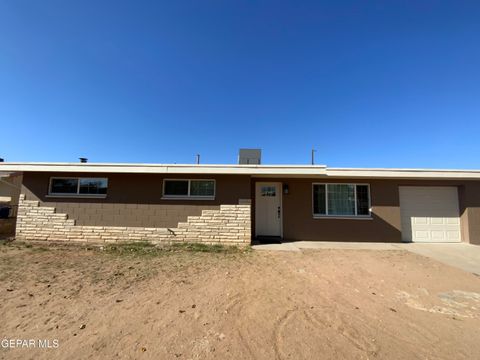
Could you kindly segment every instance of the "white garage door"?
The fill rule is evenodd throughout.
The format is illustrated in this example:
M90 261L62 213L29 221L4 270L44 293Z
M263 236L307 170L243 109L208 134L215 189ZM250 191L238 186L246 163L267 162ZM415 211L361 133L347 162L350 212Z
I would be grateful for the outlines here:
M400 199L400 205L402 229L402 240L408 242L461 242L461 237L459 213L458 192L456 187L399 187Z

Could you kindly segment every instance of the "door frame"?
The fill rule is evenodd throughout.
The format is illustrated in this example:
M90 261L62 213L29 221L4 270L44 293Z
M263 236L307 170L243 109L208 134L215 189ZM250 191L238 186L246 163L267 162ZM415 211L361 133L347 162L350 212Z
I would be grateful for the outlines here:
M283 183L279 181L267 181L263 180L261 181L255 181L254 183L255 217L255 230L254 237L255 237L259 236L257 235L258 231L257 230L258 224L256 216L257 212L258 203L257 194L257 186L261 185L270 184L274 184L278 185L279 200L280 212L280 233L279 237L283 240ZM272 235L270 236L274 237L278 236ZM263 235L266 236L268 235Z

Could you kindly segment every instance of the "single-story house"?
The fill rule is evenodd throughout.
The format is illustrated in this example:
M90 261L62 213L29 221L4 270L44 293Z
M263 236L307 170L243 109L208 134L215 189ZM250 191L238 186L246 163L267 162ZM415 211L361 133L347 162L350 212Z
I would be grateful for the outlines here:
M17 239L107 242L148 240L155 241L197 241L210 243L249 244L256 238L281 238L287 240L390 242L467 242L480 245L480 171L464 170L384 169L363 169L333 168L317 165L265 165L255 164L219 165L184 165L101 163L11 163L0 163L0 174L22 174L22 180L16 231Z

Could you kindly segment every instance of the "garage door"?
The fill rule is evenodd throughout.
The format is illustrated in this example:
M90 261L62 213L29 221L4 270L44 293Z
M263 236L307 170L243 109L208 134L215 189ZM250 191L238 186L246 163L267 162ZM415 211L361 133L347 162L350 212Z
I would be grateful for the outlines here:
M408 242L460 242L461 238L458 199L458 192L456 187L399 187L400 199L400 205L402 229L402 240Z

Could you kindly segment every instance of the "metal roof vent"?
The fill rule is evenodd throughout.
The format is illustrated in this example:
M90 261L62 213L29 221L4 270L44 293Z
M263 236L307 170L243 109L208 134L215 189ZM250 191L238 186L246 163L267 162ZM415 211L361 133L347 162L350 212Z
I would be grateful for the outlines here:
M241 164L249 164L260 165L261 163L261 149L241 149L239 150L238 163Z
M81 163L87 163L88 162L88 158L81 157L79 158L80 162Z
M0 158L0 162L4 162L4 159L2 158Z

